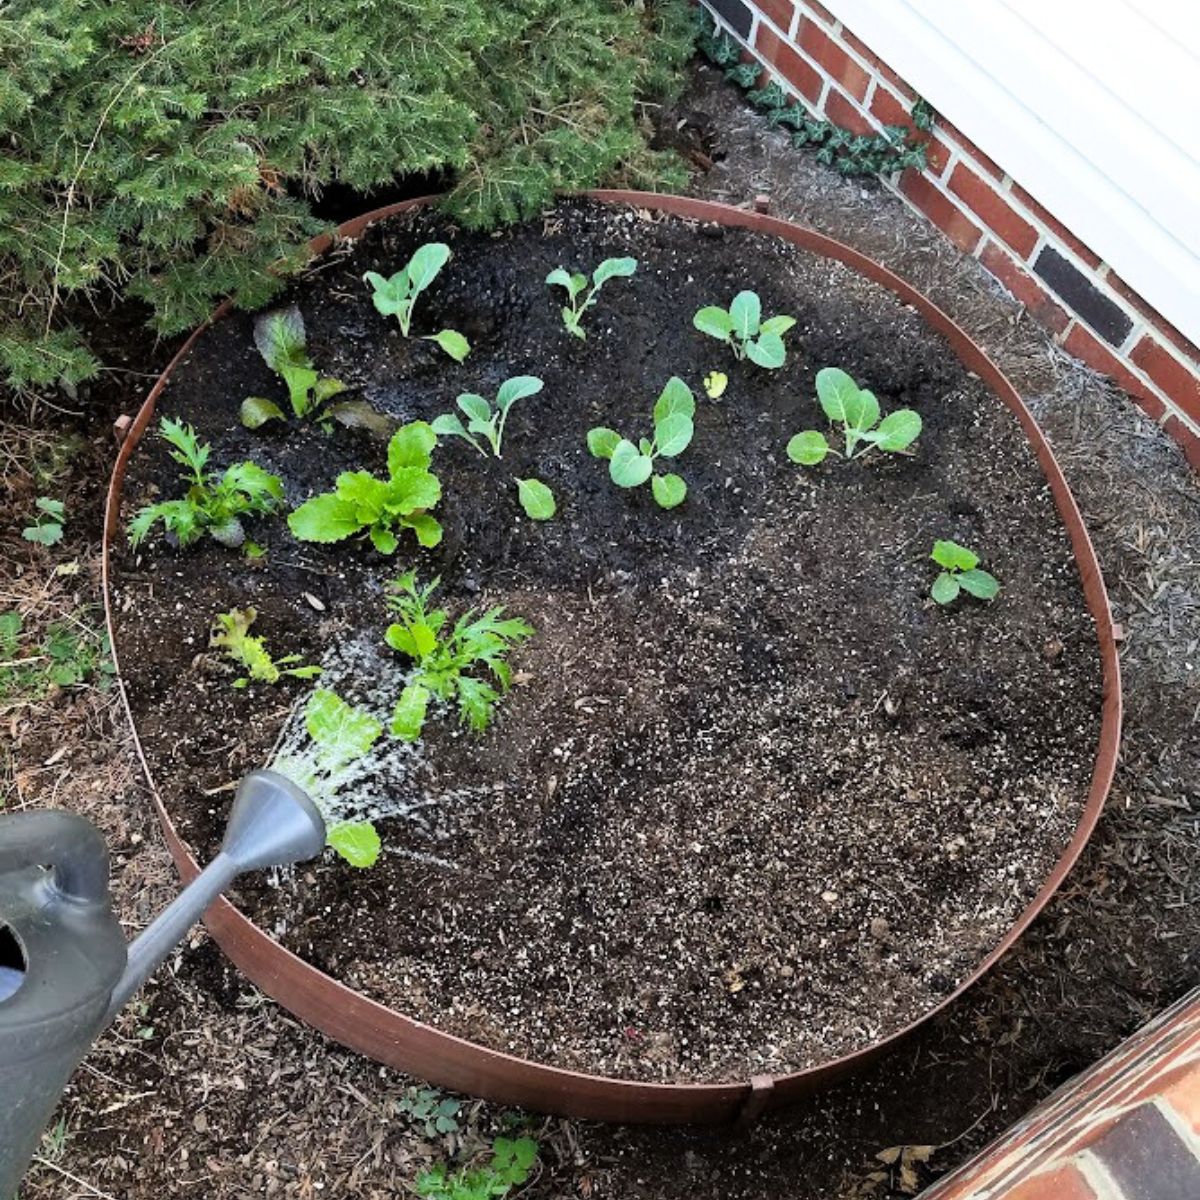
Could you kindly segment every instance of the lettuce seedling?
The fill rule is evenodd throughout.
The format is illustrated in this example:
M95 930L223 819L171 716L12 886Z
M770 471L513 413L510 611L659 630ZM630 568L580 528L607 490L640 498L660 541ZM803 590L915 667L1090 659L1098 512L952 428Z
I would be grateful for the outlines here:
M396 316L404 337L409 337L414 308L419 294L429 286L451 256L450 248L445 243L427 243L417 249L406 266L387 279L372 271L365 274L362 278L372 286L374 307L384 316ZM424 340L433 340L455 361L462 362L470 352L469 342L462 334L450 329L445 329L436 334L426 336Z
M391 437L388 447L388 479L379 479L364 471L344 472L337 477L335 491L315 496L291 512L287 525L299 540L321 543L339 542L365 530L379 553L391 555L399 545L395 529L412 529L421 545L430 549L442 541L442 526L429 512L441 499L440 479L428 469L437 438L429 424L418 421L403 426Z
M561 286L567 291L568 304L561 309L562 320L568 332L579 339L586 339L586 334L581 324L584 313L596 303L596 296L606 281L615 277L631 277L637 269L638 261L631 257L605 259L592 272L590 290L587 277L580 273L570 273L560 267L551 272L545 281L548 286Z
M200 443L192 427L163 417L160 427L161 436L171 445L170 457L188 469L180 478L189 486L184 498L159 503L140 509L128 526L130 542L136 549L157 521L161 521L167 533L182 547L193 544L206 532L223 545L238 548L246 539L241 519L242 515L271 513L283 503L283 487L279 478L250 461L233 464L221 474L206 469L212 447Z
M492 1160L485 1166L462 1169L448 1175L446 1164L438 1164L417 1177L416 1193L425 1200L501 1200L527 1181L538 1154L538 1144L528 1137L512 1140L498 1137L492 1145Z
M540 392L544 386L542 380L531 376L517 376L507 380L499 387L494 409L484 397L474 393L463 393L455 401L468 420L466 428L456 413L444 413L432 422L433 432L440 436L463 437L481 456L488 457L488 450L472 435L478 434L484 437L494 457L500 458L505 425L512 405L517 401Z
M936 540L930 558L944 569L936 577L931 588L931 597L940 605L949 605L964 591L979 599L991 601L997 596L1001 586L994 576L978 567L979 559L974 552L950 540Z
M254 323L254 342L267 366L283 380L288 389L290 405L295 416L301 419L318 412L327 401L345 390L345 385L337 379L319 377L306 351L306 331L302 315L296 304L286 308L261 314ZM240 410L240 420L245 427L255 429L272 420L286 418L279 406L268 398L253 396L243 400Z
M387 645L415 660L416 670L396 703L391 729L394 736L409 742L417 740L422 732L431 698L458 705L461 720L476 732L482 732L490 722L494 706L511 684L511 671L505 659L512 650L533 635L534 629L518 618L503 618L503 607L496 607L477 617L473 608L464 613L447 633L448 610L429 607L430 597L439 585L440 578L423 587L417 586L415 572L409 571L393 582L387 604L400 618L386 630ZM468 673L475 666L486 668L500 689Z
M594 457L608 460L610 477L617 486L632 489L651 479L653 498L663 509L671 509L682 503L688 493L685 481L676 474L654 475L654 463L657 458L675 458L687 448L693 439L695 402L692 392L681 378L673 376L666 384L654 408L654 439L643 438L636 444L607 427L596 427L588 431L587 446Z
M253 606L217 614L210 632L210 646L224 651L228 657L245 668L248 674L235 680L232 687L240 689L247 687L252 680L274 684L284 677L310 679L320 676L322 669L316 665L294 666L290 664L300 663L300 656L292 653L275 661L267 649L263 637L249 634L250 627L258 616Z
M728 310L715 306L706 306L694 313L693 324L696 329L729 345L738 361L748 358L757 365L769 369L777 369L783 366L786 358L786 351L782 336L797 323L793 317L781 315L762 320L760 298L753 291L742 291L735 296Z
M897 410L880 420L880 405L872 392L859 388L851 376L839 368L829 367L817 372L816 383L819 402L829 421L842 424L845 441L844 457L849 459L873 449L889 453L905 453L921 432L922 422L918 413L910 409ZM842 456L842 452L835 450L820 431L810 430L795 435L787 444L787 454L792 461L805 466L818 465L830 453Z

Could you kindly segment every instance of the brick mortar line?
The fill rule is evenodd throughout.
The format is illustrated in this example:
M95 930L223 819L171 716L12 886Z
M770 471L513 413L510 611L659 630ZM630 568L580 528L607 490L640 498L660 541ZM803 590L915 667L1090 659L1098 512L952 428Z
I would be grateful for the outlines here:
M1125 1200L1125 1193L1109 1172L1101 1160L1090 1151L1086 1149L1067 1161L1074 1165L1096 1196L1096 1200Z

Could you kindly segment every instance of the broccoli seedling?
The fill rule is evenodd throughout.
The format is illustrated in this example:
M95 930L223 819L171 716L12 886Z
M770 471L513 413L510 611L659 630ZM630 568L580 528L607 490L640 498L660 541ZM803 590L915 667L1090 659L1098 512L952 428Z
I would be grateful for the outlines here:
M851 376L839 368L829 367L817 372L816 385L819 402L829 421L842 424L845 441L844 455L830 446L824 434L815 430L804 431L792 437L787 444L787 456L798 465L812 466L819 464L831 453L850 459L873 448L886 453L905 453L921 432L922 422L919 414L910 409L896 410L880 420L880 405L872 392L859 388Z
M587 339L581 323L584 313L596 303L597 294L607 280L616 277L631 277L637 269L638 261L631 257L605 259L592 272L590 289L588 289L588 279L583 273L571 273L560 267L549 273L545 281L548 286L561 286L567 291L568 304L561 309L562 319L567 332L580 339Z
M427 243L417 249L406 266L386 279L374 271L367 272L362 278L372 286L374 307L384 316L396 316L404 337L409 337L414 308L418 297L432 282L451 256L450 248L445 243ZM463 362L470 352L469 340L455 330L445 329L433 335L425 335L424 339L436 342L444 352L457 362Z
M703 307L694 314L693 323L697 330L728 344L739 361L745 358L766 369L778 369L785 364L786 351L782 336L797 323L793 317L780 315L761 320L761 300L754 291L742 291L735 296L728 311L716 305Z
M680 377L673 377L666 384L653 410L654 439L643 438L636 444L607 427L595 427L587 433L587 446L594 457L609 460L610 479L621 488L634 488L651 479L653 498L663 509L671 509L682 503L687 494L687 484L676 474L654 475L654 463L659 458L675 458L687 448L693 439L695 402L692 392Z
M217 614L210 632L210 646L224 651L229 658L247 669L248 674L235 680L232 687L240 689L247 687L252 680L274 684L284 677L310 679L320 676L322 669L316 665L294 666L290 664L300 663L300 656L292 653L275 661L267 649L263 637L249 634L250 627L256 619L258 612L252 607Z
M271 513L283 502L283 487L279 478L250 461L233 464L221 474L206 469L212 447L200 443L193 428L164 417L160 426L161 435L171 446L170 456L188 470L179 477L189 486L184 498L154 504L139 510L128 527L131 545L136 549L157 521L161 521L167 533L183 548L193 544L206 532L223 545L237 548L245 541L245 532L240 519L242 515Z
M551 489L541 481L535 478L521 479L517 478L516 482L518 486L519 500L525 512L532 520L541 521L552 519L556 512L556 503Z
M542 380L531 376L517 376L507 380L499 387L494 409L484 397L474 393L463 393L455 401L468 420L466 428L456 413L444 413L432 422L433 432L440 436L451 436L463 438L479 453L486 458L489 453L473 435L478 434L484 437L494 457L500 458L505 425L512 405L517 401L540 392L544 386Z
M306 331L302 315L296 304L286 308L261 314L255 321L254 330L255 345L267 366L281 378L287 387L292 411L297 418L304 418L319 411L327 401L345 390L345 385L337 379L319 377L306 351ZM245 399L240 406L240 422L249 429L256 429L272 420L285 420L284 413L274 401L264 397L253 396Z
M36 499L35 506L37 511L33 524L22 529L22 536L25 540L49 547L61 542L65 520L65 506L63 502L49 497L41 496Z
M409 743L420 738L431 698L458 705L461 720L477 733L487 729L496 703L511 684L511 671L505 659L510 652L534 634L533 628L520 619L503 617L503 607L496 607L477 617L473 608L464 613L447 633L448 610L428 607L431 595L441 583L438 578L421 588L417 585L415 571L407 572L393 582L387 604L400 619L387 628L385 639L389 647L413 659L417 669L395 705L391 728L393 735ZM499 688L468 673L475 665L488 670Z
M491 1163L477 1168L467 1168L448 1174L446 1164L439 1164L417 1177L416 1193L425 1200L501 1200L526 1182L537 1158L538 1144L530 1138L511 1139L497 1138L493 1144Z
M972 551L950 540L936 540L930 558L943 568L933 582L930 595L940 605L949 605L964 591L978 599L990 601L998 595L1001 586L994 576L978 567L979 557Z
M288 518L289 528L299 540L333 544L366 530L377 551L389 556L399 545L395 529L412 529L421 545L430 549L442 541L442 526L429 512L441 499L440 479L428 469L437 438L429 424L417 421L403 426L391 437L388 447L388 479L379 479L364 471L344 472L337 477L334 491L313 497L293 511Z

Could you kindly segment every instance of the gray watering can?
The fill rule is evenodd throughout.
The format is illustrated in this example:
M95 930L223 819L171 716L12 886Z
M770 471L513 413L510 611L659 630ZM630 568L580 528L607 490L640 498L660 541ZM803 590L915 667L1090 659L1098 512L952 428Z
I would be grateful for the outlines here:
M0 1200L11 1200L72 1072L103 1029L236 876L250 870L307 860L321 853L326 841L324 820L304 791L275 771L258 770L245 777L237 790L221 851L207 867L128 948L108 900L108 853L99 832L82 817L55 810L0 816Z

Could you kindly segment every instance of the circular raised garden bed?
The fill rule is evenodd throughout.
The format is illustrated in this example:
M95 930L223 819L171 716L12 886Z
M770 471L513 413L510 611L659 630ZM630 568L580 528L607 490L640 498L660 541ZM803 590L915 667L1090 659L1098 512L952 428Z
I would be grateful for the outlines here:
M404 685L406 664L383 645L388 581L414 566L452 615L501 603L537 631L511 658L517 681L481 736L435 707L417 748L398 742L361 782L396 818L379 823L386 854L367 872L331 858L280 882L251 882L207 915L215 939L250 979L295 1014L351 1048L447 1087L545 1111L619 1121L720 1121L793 1100L882 1049L957 997L1015 941L1063 879L1096 822L1113 774L1120 724L1119 670L1104 584L1081 518L1045 440L1010 384L951 320L902 281L846 246L766 215L680 198L605 191L562 203L539 224L488 236L460 232L420 201L371 213L313 245L323 257L287 297L302 310L314 363L395 423L436 418L464 391L491 396L506 377L535 374L546 387L512 409L501 461L445 438L435 453L445 538L430 551L406 537L390 558L364 542L298 543L279 517L247 522L266 554L252 559L209 540L184 552L152 539L133 552L121 530L138 506L178 493L177 469L149 428L157 413L193 423L220 467L249 457L282 477L289 507L330 489L340 470L382 471L386 446L371 430L281 421L251 433L237 419L246 395L285 396L254 348L252 316L224 311L189 339L130 426L110 486L104 565L109 624L131 719L173 857L186 878L217 844L231 780L267 759L309 685L296 679L232 690L233 673L206 646L215 614L252 605L270 650L326 666L323 684L382 715ZM814 374L842 366L890 410L915 408L925 424L916 452L798 467L783 452L792 433L826 426L814 399ZM695 440L672 465L690 487L679 508L657 508L648 489L618 490L584 441L594 425L648 435L653 402L672 374L696 392ZM392 273L429 240L448 241L454 258L418 303L414 334L458 328L474 347L461 365L374 311L363 272ZM769 313L796 316L782 370L741 361L692 327L692 313L753 287ZM974 546L1003 582L998 600L940 608L928 599L937 537ZM551 268L588 269L609 256L636 256L637 274L610 283L585 318L586 341L567 336L544 277ZM535 523L521 512L513 479L533 475L554 488L558 515ZM729 375L724 396L708 399L700 382L711 369Z

